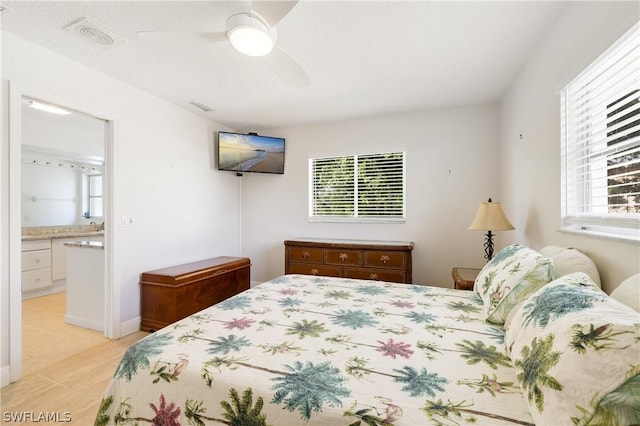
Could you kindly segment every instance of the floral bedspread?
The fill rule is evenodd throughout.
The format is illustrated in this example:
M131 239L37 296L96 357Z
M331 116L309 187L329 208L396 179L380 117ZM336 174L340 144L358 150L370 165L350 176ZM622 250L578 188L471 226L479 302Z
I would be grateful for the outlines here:
M504 345L504 329L486 323L482 318L482 302L474 292L415 285L296 275L285 275L260 285L147 336L128 349L115 372L96 418L96 424L213 425L382 425L533 424Z

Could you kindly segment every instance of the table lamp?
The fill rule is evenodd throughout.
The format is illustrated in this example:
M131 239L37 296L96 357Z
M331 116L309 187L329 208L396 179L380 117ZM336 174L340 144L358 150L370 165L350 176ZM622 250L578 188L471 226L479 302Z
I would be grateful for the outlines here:
M487 202L481 202L474 218L471 224L468 228L470 230L476 230L487 231L484 245L485 253L485 260L490 261L493 256L494 247L492 231L513 230L514 226L510 223L502 209L499 202L492 202L490 197Z

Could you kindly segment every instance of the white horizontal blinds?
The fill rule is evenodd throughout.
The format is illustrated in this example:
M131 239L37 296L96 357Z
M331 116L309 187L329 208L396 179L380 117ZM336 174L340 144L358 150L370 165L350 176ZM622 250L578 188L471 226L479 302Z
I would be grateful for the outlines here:
M355 194L355 187L354 182L355 170L354 166L355 164L354 157L334 157L332 158L325 158L313 159L311 163L312 169L311 177L312 183L312 216L354 216Z
M640 213L640 36L637 25L632 32L615 45L565 88L562 95L563 197L565 216L595 215L600 216L612 213Z
M404 217L404 158L403 153L390 153L386 154L379 154L358 156L358 202L357 207L359 216L398 217Z
M640 214L640 89L634 89L608 106L607 141L609 152L607 159L607 173L608 203L610 212L620 213L631 212ZM636 84L640 85L640 75L638 75ZM636 66L636 70L640 70L640 66Z
M310 216L317 218L346 218L373 219L404 218L405 200L405 165L403 152L387 153L311 159L310 164L311 197Z

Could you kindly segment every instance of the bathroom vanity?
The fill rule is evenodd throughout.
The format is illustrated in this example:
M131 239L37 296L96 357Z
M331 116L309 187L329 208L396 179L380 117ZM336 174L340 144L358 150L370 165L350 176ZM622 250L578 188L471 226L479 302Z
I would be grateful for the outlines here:
M69 242L86 241L104 241L104 230L98 225L72 225L68 226L28 227L22 227L22 290L24 299L65 291L67 272L67 248L65 244Z

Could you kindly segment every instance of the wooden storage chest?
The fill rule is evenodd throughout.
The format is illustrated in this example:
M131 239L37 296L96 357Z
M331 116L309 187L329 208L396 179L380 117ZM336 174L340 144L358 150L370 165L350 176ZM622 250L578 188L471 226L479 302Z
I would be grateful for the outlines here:
M222 301L250 287L250 262L249 258L231 257L218 257L214 258L142 273L140 278L141 290L141 331L155 331L212 305Z
M413 242L350 240L301 239L284 241L285 249L285 273L328 276L377 280L406 283L412 283L412 256Z

